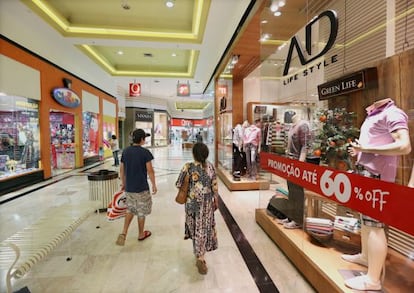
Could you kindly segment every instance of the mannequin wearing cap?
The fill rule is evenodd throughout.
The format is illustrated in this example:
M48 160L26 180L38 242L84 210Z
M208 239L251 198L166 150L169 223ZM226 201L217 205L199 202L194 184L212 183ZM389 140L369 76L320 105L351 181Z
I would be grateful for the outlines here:
M120 168L120 177L122 181L121 186L125 193L127 200L127 212L124 219L124 224L122 232L117 236L116 245L124 246L130 224L134 216L137 216L138 222L138 240L141 241L151 236L151 232L144 229L145 221L145 217L151 213L152 207L152 199L148 182L147 177L151 180L152 194L157 192L154 170L152 165L153 155L148 149L142 147L145 143L145 137L151 136L141 129L137 129L132 132L133 145L126 148L122 153Z
M394 104L393 100L388 98L379 100L366 108L367 116L361 127L360 136L359 140L352 142L349 152L352 156L357 156L357 165L364 169L364 176L380 179L384 181L391 182L395 181L398 162L398 156L407 154L411 151L411 147L408 129L408 118L406 114ZM362 265L368 267L367 274L346 280L345 283L348 287L358 290L380 290L382 286L381 283L381 274L385 272L384 269L388 249L386 236L384 229L384 224L372 218L365 215L361 215L362 220L361 235L361 253L354 255L341 255L344 260Z

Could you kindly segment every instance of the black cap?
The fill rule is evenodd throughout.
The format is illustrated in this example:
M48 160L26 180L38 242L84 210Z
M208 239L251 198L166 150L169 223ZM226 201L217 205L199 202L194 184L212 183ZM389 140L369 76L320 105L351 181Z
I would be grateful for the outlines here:
M142 129L137 129L133 131L132 138L134 143L138 143L141 142L142 139L151 135L147 133L144 133L146 132Z

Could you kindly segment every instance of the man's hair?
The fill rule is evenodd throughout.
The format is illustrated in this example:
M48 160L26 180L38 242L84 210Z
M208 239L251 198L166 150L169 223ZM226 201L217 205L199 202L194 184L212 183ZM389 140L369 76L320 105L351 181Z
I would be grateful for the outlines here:
M207 146L204 143L198 142L196 143L195 143L192 150L194 159L199 162L200 162L204 165L209 154L209 150Z

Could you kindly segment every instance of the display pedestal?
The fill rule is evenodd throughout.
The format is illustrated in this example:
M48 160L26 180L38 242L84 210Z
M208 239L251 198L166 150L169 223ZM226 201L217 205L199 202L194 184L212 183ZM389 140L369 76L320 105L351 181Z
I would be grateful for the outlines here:
M229 190L233 191L254 190L266 190L270 188L270 182L267 180L262 179L254 180L250 180L242 177L240 181L237 181L233 180L233 176L226 170L221 169L223 168L218 167L217 170L217 174Z
M316 243L301 229L286 229L281 225L277 224L274 218L268 215L266 209L256 209L255 215L256 221L292 262L318 292L357 292L348 288L344 284L344 279L341 271L350 271L354 270L361 271L366 271L366 268L358 265L343 261L340 256L344 253L350 253L332 245L326 246ZM414 292L414 281L412 277L414 274L414 262L409 260L400 254L389 248L389 251L386 262L386 273L383 292Z
M185 149L192 149L193 145L193 143L191 142L183 142L182 144L182 148Z

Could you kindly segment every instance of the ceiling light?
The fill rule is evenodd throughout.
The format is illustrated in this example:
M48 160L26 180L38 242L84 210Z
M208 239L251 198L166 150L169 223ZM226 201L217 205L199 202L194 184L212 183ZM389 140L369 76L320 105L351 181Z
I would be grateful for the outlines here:
M276 11L274 14L274 16L280 16L282 13L280 11Z
M123 55L124 53L124 52L120 50L121 51L117 51L118 56L119 55Z
M268 23L268 21L266 20L262 20L261 23L264 24Z
M278 0L278 6L281 7L285 6L286 2L284 0L280 0L279 2Z
M170 8L174 7L175 3L174 2L176 1L172 0L167 0L165 3L165 5L169 8Z
M171 53L173 54L170 56L175 57L178 55L176 53Z
M272 1L270 6L270 10L273 12L277 11L279 9L278 2L279 1L273 0Z

